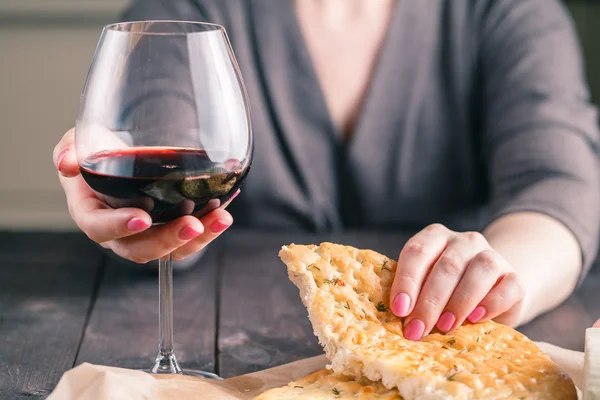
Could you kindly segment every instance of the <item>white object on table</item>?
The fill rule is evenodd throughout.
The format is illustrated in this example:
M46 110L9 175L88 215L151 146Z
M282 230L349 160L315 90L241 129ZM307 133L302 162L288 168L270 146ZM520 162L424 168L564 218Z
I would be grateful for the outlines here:
M583 384L583 400L600 400L600 328L588 328L586 332L585 358Z

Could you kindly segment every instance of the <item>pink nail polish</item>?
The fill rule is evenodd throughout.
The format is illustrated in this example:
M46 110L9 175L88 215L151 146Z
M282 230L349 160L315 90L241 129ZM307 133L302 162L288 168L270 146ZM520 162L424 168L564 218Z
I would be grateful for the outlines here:
M404 337L410 340L417 341L421 339L425 330L425 326L423 322L417 319L414 319L408 323L408 324L404 329Z
M134 232L138 232L148 228L150 225L145 221L139 218L134 218L130 220L129 220L127 224L127 229Z
M190 240L195 238L201 234L203 232L200 232L192 228L193 227L185 226L180 232L179 236L181 240Z
M398 293L394 299L392 305L392 312L396 315L400 317L404 317L408 315L409 311L410 303L410 297L405 293Z
M210 229L213 233L219 233L223 231L228 228L231 224L231 223L220 220L216 220L211 224Z
M484 306L477 306L467 318L471 323L475 323L481 320L485 315L487 311Z
M436 324L437 328L441 331L443 332L447 332L451 329L454 324L456 320L456 318L452 312L447 311L441 315Z
M57 160L57 169L61 170L60 169L60 166L62 161L66 155L69 151L69 149L68 148L64 148L59 154Z

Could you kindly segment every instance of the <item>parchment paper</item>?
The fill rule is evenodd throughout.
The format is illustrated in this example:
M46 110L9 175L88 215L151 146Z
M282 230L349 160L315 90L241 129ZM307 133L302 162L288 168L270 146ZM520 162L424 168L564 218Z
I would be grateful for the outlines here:
M217 400L248 400L269 389L285 385L289 382L303 377L325 367L327 363L325 356L317 356L269 369L220 381L177 375L151 375L144 372L84 363L65 373L48 400L176 400ZM541 350L547 354L570 375L579 389L583 380L584 353L568 350L546 343L537 343Z

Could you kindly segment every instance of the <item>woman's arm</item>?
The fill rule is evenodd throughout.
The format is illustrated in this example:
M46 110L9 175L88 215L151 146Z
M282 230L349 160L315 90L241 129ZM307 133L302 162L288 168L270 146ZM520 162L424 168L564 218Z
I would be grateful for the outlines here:
M575 28L563 5L558 1L534 0L495 2L483 19L481 34L480 65L482 77L482 110L484 115L482 151L491 185L491 222L484 232L491 246L509 261L520 277L526 293L522 315L518 319L522 323L554 307L564 300L585 276L596 255L600 220L600 165L598 161L599 132L596 108L591 103Z
M574 235L563 225L556 220L544 214L524 212L507 215L497 220L484 231L484 235L493 249L501 254L512 266L519 276L525 292L521 314L517 318L517 325L524 323L545 312L557 306L568 297L574 288L582 271L582 261L580 247Z

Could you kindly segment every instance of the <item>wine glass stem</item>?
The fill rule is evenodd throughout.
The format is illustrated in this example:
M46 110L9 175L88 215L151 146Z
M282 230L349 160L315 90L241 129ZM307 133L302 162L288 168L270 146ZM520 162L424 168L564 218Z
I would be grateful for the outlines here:
M173 287L172 283L173 275L173 259L171 253L167 260L159 259L159 350L155 364L152 370L153 373L169 373L173 374L182 372L179 366L173 351Z

